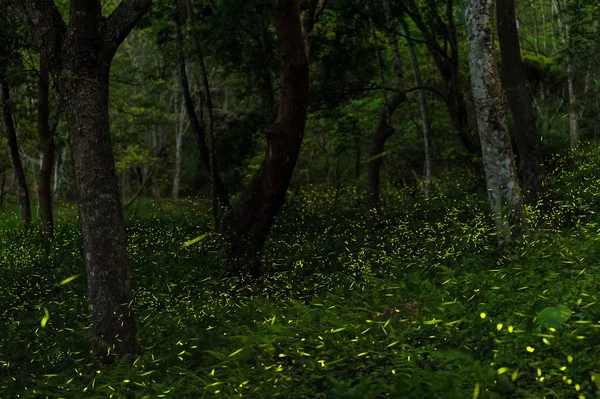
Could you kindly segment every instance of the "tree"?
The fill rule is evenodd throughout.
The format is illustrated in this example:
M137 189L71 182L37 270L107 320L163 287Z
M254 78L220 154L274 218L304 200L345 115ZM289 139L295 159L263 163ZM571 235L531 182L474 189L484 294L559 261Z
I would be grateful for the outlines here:
M534 203L538 196L544 189L544 182L546 175L540 143L537 133L536 123L531 94L526 84L521 58L518 33L516 24L515 5L515 0L498 0L496 8L498 32L502 61L502 82L513 117L516 147L518 156L519 166L522 177L526 203Z
M53 135L49 121L49 91L50 87L48 66L45 58L41 55L40 60L40 73L38 85L38 128L40 153L42 153L42 161L40 173L40 181L38 187L38 194L40 206L40 215L42 220L43 228L48 238L52 239L54 235L53 204L52 193L52 179L54 163L54 153L55 149Z
M425 160L424 168L425 172L424 193L425 197L429 197L433 168L433 155L432 151L433 147L432 142L432 127L430 114L424 90L420 89L418 93L420 110L423 123L424 152ZM408 25L403 17L402 22L412 68L415 79L416 86L422 88L424 85L419 64L418 62L417 55Z
M462 91L462 82L460 70L460 53L458 37L458 32L455 21L454 0L441 1L437 0L427 0L422 8L417 4L416 0L407 0L401 4L401 8L413 21L423 35L427 47L446 86L444 99L452 124L459 134L463 145L470 154L474 154L478 152L476 141L472 133L469 121L467 104ZM440 14L438 1L444 9L447 19L445 22Z
M9 148L9 153L11 164L17 185L17 189L19 201L21 217L21 222L24 229L29 229L31 225L31 211L29 191L25 173L21 159L14 120L13 118L12 103L10 92L10 87L7 72L6 60L0 60L0 84L2 112L2 119Z
M263 162L249 184L243 191L239 200L225 215L220 229L227 243L225 251L226 272L233 273L248 271L255 276L261 275L259 259L262 250L274 220L284 203L288 186L298 158L304 133L308 100L308 59L303 36L298 0L276 0L275 5L275 26L278 38L281 67L280 72L281 83L279 108L277 118L274 123L265 129L267 148Z
M520 229L523 225L523 205L517 177L511 142L508 130L501 83L494 52L493 14L494 0L467 0L466 22L469 65L479 133L490 206L495 219L499 243L509 242L516 235L520 234Z
M12 14L2 10L4 14L0 18L0 105L2 109L2 123L4 128L4 132L8 145L10 163L17 186L17 195L19 202L21 222L24 229L29 229L31 225L31 210L29 190L23 165L21 158L15 123L15 119L13 115L14 107L13 100L11 97L11 78L9 75L10 67L14 66L11 60L18 58L17 48L22 40L19 36L16 22Z
M196 105L191 93L186 67L186 60L184 50L184 37L182 28L184 21L181 14L181 10L177 0L173 0L173 10L176 33L177 55L180 81L181 85L186 109L192 129L196 132L202 159L208 169L211 180L211 191L212 209L215 228L218 228L219 222L219 213L217 197L223 207L229 207L229 200L227 191L217 171L215 166L213 126L212 109L208 112L210 113L208 130L206 129L200 121L196 112ZM203 84L208 94L206 98L210 98L209 88L203 58L201 58L203 73ZM211 100L209 107L212 108L212 102Z
M367 200L369 209L371 213L370 218L370 224L374 224L375 220L378 216L380 209L380 174L382 163L382 156L387 139L393 135L395 131L392 125L392 117L397 108L406 100L403 65L398 46L398 41L396 31L397 28L391 14L391 8L389 0L383 0L383 5L385 17L385 27L387 31L388 41L392 52L395 86L395 93L390 97L388 96L384 76L384 68L382 55L377 42L377 38L375 29L373 25L371 16L369 16L373 38L376 49L376 56L379 66L380 77L384 101L380 114L379 121L372 139L370 154L370 161L368 167Z
M151 0L123 0L108 18L103 17L100 0L70 0L69 24L64 22L54 2L49 0L11 0L10 4L18 11L38 44L42 55L47 61L59 95L65 107L69 129L78 198L80 222L84 246L88 288L94 330L101 340L101 353L107 361L109 354L133 353L137 347L134 319L130 305L132 299L131 280L126 249L126 236L111 143L108 108L109 74L112 60L118 48L151 4Z

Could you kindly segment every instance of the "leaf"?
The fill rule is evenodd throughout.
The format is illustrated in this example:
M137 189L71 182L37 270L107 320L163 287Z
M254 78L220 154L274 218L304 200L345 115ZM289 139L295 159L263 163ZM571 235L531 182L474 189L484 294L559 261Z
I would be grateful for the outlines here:
M59 287L60 286L64 285L76 279L81 275L77 274L69 277L63 280L59 283Z
M547 307L540 311L537 316L539 325L549 328L559 328L569 319L573 313L571 309L564 305L559 305L555 307Z
M49 312L47 308L44 308L44 312L45 314L41 321L41 327L44 328L45 328L46 325L50 318Z

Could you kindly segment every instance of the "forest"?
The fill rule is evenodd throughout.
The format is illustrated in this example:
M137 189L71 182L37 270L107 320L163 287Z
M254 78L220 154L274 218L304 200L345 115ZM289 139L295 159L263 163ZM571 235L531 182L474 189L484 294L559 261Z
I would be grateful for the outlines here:
M589 0L0 0L0 398L448 398L600 398L600 79L600 3Z

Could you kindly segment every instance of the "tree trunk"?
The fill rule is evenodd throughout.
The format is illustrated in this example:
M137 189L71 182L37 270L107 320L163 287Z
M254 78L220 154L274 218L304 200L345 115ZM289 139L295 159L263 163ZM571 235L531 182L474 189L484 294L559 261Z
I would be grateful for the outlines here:
M173 179L172 196L175 200L179 198L182 172L183 148L183 139L185 134L187 130L187 126L184 126L185 112L185 107L183 97L181 103L180 107L180 111L178 117L178 123L176 133L175 156L175 171Z
M70 0L69 26L67 27L53 1L21 0L9 0L13 7L20 13L39 46L41 54L47 59L50 71L57 85L57 91L65 107L69 129L78 200L78 208L84 248L88 289L94 333L98 334L100 354L105 361L112 361L111 355L131 353L137 350L135 323L131 307L132 299L131 278L127 256L125 229L109 128L109 72L113 57L120 45L150 6L152 0L122 0L109 17L103 17L100 0Z
M284 203L287 189L299 155L304 131L308 101L308 61L305 49L300 17L298 0L277 0L275 7L275 23L278 40L281 63L281 79L280 104L276 121L265 130L267 141L266 155L259 169L242 193L239 201L224 217L221 230L228 244L225 252L226 272L232 274L248 271L255 276L261 275L259 258L274 220Z
M493 14L494 0L467 0L467 14L466 19L469 65L478 126L490 205L495 221L499 244L508 242L521 233L524 226L524 213L522 199L517 177L510 137L508 130L501 83L494 52Z
M433 155L432 154L431 120L428 109L426 96L424 90L419 90L418 94L423 126L424 147L425 163L424 167L425 173L424 194L427 198L430 193L430 189L432 174ZM404 18L402 21L410 59L417 87L423 87L423 80L421 74L416 52L411 37L409 28Z
M179 71L180 82L187 113L192 129L196 134L201 157L202 161L208 170L212 180L214 177L214 188L221 204L225 208L229 207L229 198L228 193L219 175L213 175L211 172L210 151L206 143L206 132L197 115L195 102L191 94L189 82L186 67L186 60L184 50L184 38L182 28L182 20L179 9L177 5L177 0L173 0L173 8L176 29L177 51L177 56Z
M497 0L496 10L497 14L498 34L502 60L502 81L513 117L515 134L516 149L525 193L524 198L526 203L533 204L544 189L544 182L546 175L540 143L537 130L531 94L527 87L522 66L515 12L515 0Z
M432 57L439 72L446 85L445 101L452 125L458 133L461 142L469 154L475 154L479 152L469 121L467 105L461 87L461 81L459 57L458 38L452 1L447 1L446 14L446 23L441 17L436 10L431 9L433 18L437 25L437 30L430 24L426 22L422 15L424 11L417 4L415 0L406 0L405 4L401 5L403 9L412 19L424 36L429 52ZM443 35L442 45L438 40L439 32Z
M207 119L206 134L208 150L209 171L211 179L211 194L213 217L215 229L219 228L221 213L219 206L217 188L217 181L222 181L219 175L216 164L216 150L214 130L214 113L212 97L209 80L208 72L206 66L203 47L197 32L195 29L198 25L192 8L191 2L188 0L189 15L191 26L191 36L193 37L196 51L201 72L202 80L202 86L206 103ZM229 200L227 195L227 199L223 205L225 207L229 207Z
M25 173L19 152L19 148L17 138L12 112L12 108L9 83L8 81L6 65L0 65L0 83L2 94L2 112L4 128L8 144L10 160L14 176L17 183L17 193L19 201L22 227L26 230L31 227L31 212L29 192Z
M373 227L380 216L380 174L382 163L382 156L386 141L395 131L392 125L392 118L395 111L406 99L403 72L403 66L399 51L395 25L391 13L391 8L389 0L384 0L384 7L386 22L386 27L388 31L388 41L392 51L392 56L394 68L395 84L396 93L390 98L388 97L385 88L384 67L382 56L377 42L375 29L371 17L369 17L369 21L376 50L376 57L379 69L381 85L383 89L384 103L376 130L372 140L371 149L369 156L367 190L367 200L368 208L370 212L368 222Z
M38 188L38 194L40 206L40 212L43 228L48 238L52 239L54 235L53 204L52 193L52 179L54 164L54 141L49 122L49 74L47 62L43 54L40 58L40 71L38 101L38 122L39 148L42 155L42 159L40 171L40 180Z
M63 71L58 79L59 93L66 107L78 197L80 223L82 232L87 270L87 280L95 331L97 335L111 346L111 350L119 354L134 352L137 348L134 319L129 306L132 300L131 279L126 249L126 236L109 129L108 99L109 83L108 64L99 71L83 69L75 66L69 71ZM84 54L76 54L76 59L81 59Z

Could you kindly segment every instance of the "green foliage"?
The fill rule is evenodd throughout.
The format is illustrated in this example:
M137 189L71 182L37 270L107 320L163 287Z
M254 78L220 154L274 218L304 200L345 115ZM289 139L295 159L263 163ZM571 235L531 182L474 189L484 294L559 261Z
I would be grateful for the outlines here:
M37 234L25 235L6 229L0 233L0 303L0 391L8 397L27 396L72 397L258 397L378 398L383 396L412 398L593 397L597 394L599 312L597 308L598 240L600 235L590 203L596 196L586 196L578 203L582 211L578 225L565 228L561 204L544 219L532 210L532 235L505 252L494 250L493 223L487 215L484 193L474 195L462 175L453 184L447 179L436 186L438 192L425 201L388 186L384 198L389 204L387 222L377 232L367 228L360 217L364 204L354 189L298 191L289 202L272 235L264 260L270 271L266 279L251 283L239 278L220 279L219 240L209 232L208 203L190 200L154 202L142 199L127 217L138 329L143 352L106 367L98 364L89 349L90 323L79 235L68 208L61 208L56 240L48 245ZM575 192L590 184L570 170L553 175L557 203L565 195L564 186ZM600 170L597 158L574 153L573 162Z
M548 328L557 329L562 326L565 322L569 320L573 312L567 306L563 305L559 305L555 307L547 307L541 310L537 315L538 321L540 325Z

